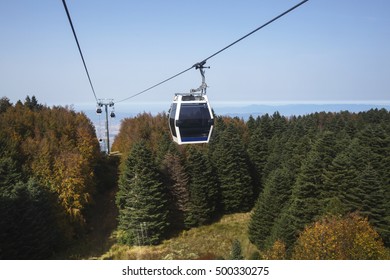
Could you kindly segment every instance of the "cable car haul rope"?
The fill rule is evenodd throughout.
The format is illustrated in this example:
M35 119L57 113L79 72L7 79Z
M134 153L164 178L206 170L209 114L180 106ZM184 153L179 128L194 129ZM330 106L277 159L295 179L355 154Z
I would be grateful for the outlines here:
M213 118L210 106L206 94L206 90L207 86L205 82L204 70L207 61L248 37L287 14L310 0L304 0L255 29L230 44L190 67L168 78L126 98L118 101L117 103L126 101L142 94L181 75L194 68L199 69L202 76L202 83L200 87L185 94L176 94L170 109L169 124L172 136L175 142L179 144L194 143L208 143L213 127ZM65 0L62 1L71 26L88 79L96 102L99 103L81 50Z
M168 78L135 94L128 97L117 102L122 102L131 99L148 91L160 85L181 75L194 68L198 69L199 65L204 65L207 61L236 44L246 38L275 21L289 13L305 3L310 0L305 0L301 2L282 13L252 31L230 44L218 51L214 53L200 62L196 63L190 67Z

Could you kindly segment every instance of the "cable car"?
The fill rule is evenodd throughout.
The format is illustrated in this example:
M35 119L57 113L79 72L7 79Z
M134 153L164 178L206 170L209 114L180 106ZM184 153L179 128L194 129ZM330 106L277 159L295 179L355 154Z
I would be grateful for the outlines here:
M214 121L213 115L206 95L202 94L194 95L196 94L175 94L169 113L169 125L173 140L179 144L187 144L208 143L213 129Z

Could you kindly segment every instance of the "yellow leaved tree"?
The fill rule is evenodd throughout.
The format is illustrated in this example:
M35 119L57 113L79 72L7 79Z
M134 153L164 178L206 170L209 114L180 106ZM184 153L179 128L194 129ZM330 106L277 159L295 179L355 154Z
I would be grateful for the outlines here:
M366 259L370 260L377 259L385 259L389 257L387 252L379 235L372 227L369 223L367 219L360 216L355 212L344 217L334 216L327 216L311 225L306 227L299 237L293 250L293 259L335 260L347 260Z

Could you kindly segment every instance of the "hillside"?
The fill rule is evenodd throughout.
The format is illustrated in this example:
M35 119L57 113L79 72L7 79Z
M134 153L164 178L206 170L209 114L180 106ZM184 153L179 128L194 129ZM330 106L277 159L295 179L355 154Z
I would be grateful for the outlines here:
M389 163L390 153L390 113L384 109L353 113L345 111L338 113L321 112L303 116L284 117L277 112L272 115L265 114L256 118L250 117L247 121L237 118L216 116L214 131L209 145L175 145L170 139L165 113L154 116L145 113L123 120L120 131L113 144L113 149L122 153L117 200L118 214L118 242L130 246L159 245L181 232L207 225L226 215L253 211L247 229L249 240L260 251L264 252L277 247L284 248L288 258L292 257L299 237L306 227L331 215L336 218L336 223L352 223L360 219L353 220L350 215L357 212L364 219L368 219L370 225L386 246L390 245Z
M116 244L111 247L109 251L102 255L100 259L128 259L132 260L139 259L151 259L168 260L173 259L177 260L200 259L229 259L231 253L233 241L237 239L241 242L243 256L249 260L257 251L254 245L251 244L247 235L247 228L250 216L249 212L241 214L233 214L224 216L221 220L211 225L202 226L181 232L177 236L163 242L162 244L153 246L131 246Z
M321 112L303 116L284 117L277 112L245 120L215 115L215 127L209 144L180 146L171 141L165 113L153 115L144 113L124 120L112 148L120 157L101 154L92 122L85 115L67 107L49 107L39 104L35 98L27 98L12 105L6 97L0 101L0 259L60 259L109 258L198 259L229 258L232 248L239 255L240 248L244 258L300 258L309 256L313 258L378 259L388 258L385 249L390 247L390 113L385 109L354 113L349 112L331 113ZM340 248L349 250L322 255L332 248ZM324 243L323 236L330 237ZM308 248L317 248L308 253Z

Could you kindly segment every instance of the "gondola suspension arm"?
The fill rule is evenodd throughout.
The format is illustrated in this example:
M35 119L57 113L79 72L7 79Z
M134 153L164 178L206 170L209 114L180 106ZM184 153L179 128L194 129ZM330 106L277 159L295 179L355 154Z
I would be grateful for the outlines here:
M210 69L210 67L205 66L206 61L202 61L201 63L198 63L194 65L195 69L199 69L202 77L202 82L200 86L196 89L191 89L190 92L193 93L200 92L201 96L202 95L206 94L207 85L205 81L205 70L203 69L207 68Z

